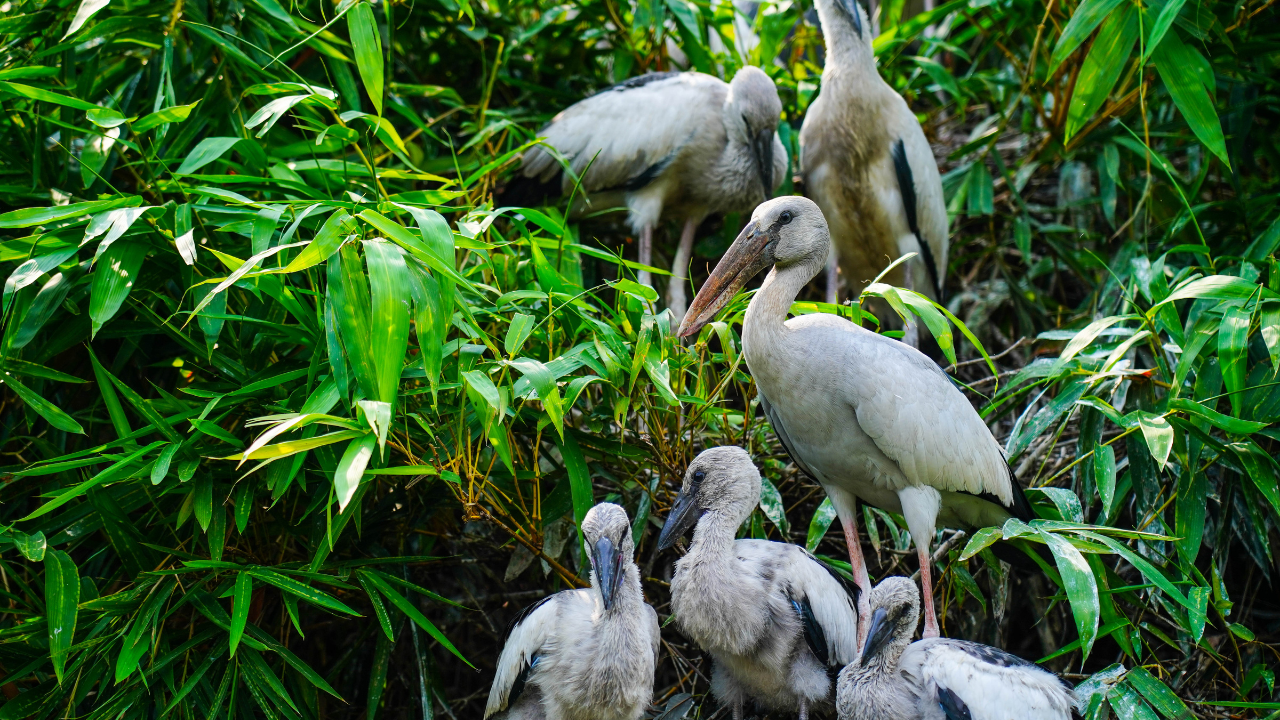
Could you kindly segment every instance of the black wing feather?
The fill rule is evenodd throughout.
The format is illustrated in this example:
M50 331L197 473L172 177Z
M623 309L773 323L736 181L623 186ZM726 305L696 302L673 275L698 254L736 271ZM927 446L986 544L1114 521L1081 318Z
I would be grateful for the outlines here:
M921 252L921 256L929 273L937 297L942 300L942 288L936 262L929 245L919 229L918 218L917 200L913 175L905 150L904 139L898 139L891 148L891 153L894 164L909 228L917 239Z
M966 704L953 692L947 688L937 687L937 697L938 705L949 720L972 720L971 714Z
M791 603L802 623L806 643L815 656L824 666L829 665L830 657L827 643L824 632L813 613L811 605L807 597L797 599L793 597Z

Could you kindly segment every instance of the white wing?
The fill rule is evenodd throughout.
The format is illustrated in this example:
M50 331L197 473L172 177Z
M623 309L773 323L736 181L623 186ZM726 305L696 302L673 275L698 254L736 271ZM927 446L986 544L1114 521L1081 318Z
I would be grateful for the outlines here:
M830 386L853 411L858 427L903 476L882 478L894 492L910 485L926 485L944 491L994 495L1006 509L1015 504L1015 492L1002 449L975 410L941 370L925 355L905 344L858 327L843 319L827 314L809 314L787 321L787 327L796 333L791 342L798 347L822 348L823 355L839 359L830 365Z
M968 709L972 720L1070 720L1076 701L1073 691L1054 675L1026 661L992 647L966 641L938 638L916 642L908 647L899 661L899 671L920 693L922 709L936 711L940 691L952 692Z
M905 102L899 95L893 114L898 137L902 140L913 180L918 227L934 258L940 284L944 279L947 266L949 248L948 219L941 181L935 157L918 121Z
M513 687L522 674L529 668L533 658L554 630L559 607L566 594L576 591L565 591L548 597L524 610L515 620L498 661L495 675L485 712L484 718L507 709Z
M622 188L642 177L660 172L696 134L710 128L722 127L720 114L728 89L727 83L701 72L644 74L577 103L558 114L539 134L546 137L546 142L567 158L575 174L586 172L582 185L590 192ZM538 146L527 150L523 158L523 174L545 182L554 177L561 166L544 148ZM562 184L565 191L573 186L567 175Z
M856 656L857 618L852 598L841 583L817 560L800 547L786 543L757 540L738 540L733 547L740 558L759 577L772 579L772 587L766 589L766 595L775 595L799 602L804 602L808 605L827 645L828 664L842 666L852 661ZM801 628L809 621L804 618L796 618ZM794 614L794 607L785 607L784 612Z

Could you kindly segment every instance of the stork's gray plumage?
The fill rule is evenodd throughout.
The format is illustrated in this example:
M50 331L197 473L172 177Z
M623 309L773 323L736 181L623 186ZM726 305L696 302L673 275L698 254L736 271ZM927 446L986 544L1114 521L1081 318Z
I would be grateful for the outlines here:
M693 526L694 536L689 552L677 562L671 585L671 607L679 630L713 656L712 691L720 702L732 706L734 720L741 720L748 699L772 711L797 712L803 720L811 708L832 703L831 671L851 661L856 653L857 619L850 593L839 579L802 548L786 543L734 538L738 528L760 502L761 478L747 453L736 446L706 449L689 465L681 491L660 535L659 548L666 549Z
M596 209L625 206L632 229L639 237L639 263L651 266L652 233L662 217L684 223L668 289L668 304L680 318L686 306L685 288L695 231L703 219L713 213L748 212L780 186L788 166L786 150L776 134L782 107L773 81L759 68L747 66L738 71L730 83L700 72L654 73L639 76L579 102L558 114L538 133L567 159ZM523 155L522 175L547 183L563 173L559 163L543 146L534 146ZM565 195L575 186L572 178L564 174L560 181ZM640 283L650 284L649 272L640 272Z
M911 642L919 617L919 595L914 583L904 577L890 577L882 581L871 593L870 601L873 615L867 640L858 660L844 668L838 677L837 706L839 720L1068 720L1076 715L1076 698L1072 689L1056 676L1027 661L998 649L969 641L937 638Z
M929 551L937 526L984 527L1001 524L1011 516L1032 520L1031 509L1007 464L1002 449L979 416L945 373L919 351L831 314L812 314L786 319L797 293L822 270L831 244L823 214L811 200L785 196L761 205L702 287L678 331L682 337L698 332L751 277L768 266L774 266L747 308L742 331L743 350L766 416L795 463L826 490L841 520L856 582L863 593L859 603L861 627L865 630L869 582L857 535L856 498L904 516L918 551L926 610L926 636L937 636L938 628L933 606Z
M893 260L911 251L921 256L887 275L886 282L909 287L939 300L948 258L948 218L937 164L919 122L903 98L880 78L872 49L871 27L857 0L815 0L827 49L820 93L807 112L800 135L800 167L806 193L824 211L843 275L852 288L860 288L873 279ZM834 272L828 275L828 302L837 302Z
M500 713L509 720L638 720L651 700L653 679L660 640L656 612L644 602L627 514L620 506L604 503L591 508L581 525L592 567L590 588L558 592L525 610L513 623L498 663L484 718Z

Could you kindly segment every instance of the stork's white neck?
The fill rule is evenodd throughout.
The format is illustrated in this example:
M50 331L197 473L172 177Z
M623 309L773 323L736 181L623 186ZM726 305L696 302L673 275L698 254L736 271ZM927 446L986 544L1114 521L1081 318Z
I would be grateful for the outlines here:
M607 621L627 624L636 615L640 606L644 604L643 592L640 580L639 570L634 561L629 561L623 564L623 578L618 587L611 608L607 611L602 611L602 618ZM594 571L591 576L592 590L599 608L603 609L603 601Z
M784 268L775 267L770 271L761 287L750 302L743 323L743 346L750 367L753 353L759 358L759 353L778 344L779 339L786 331L785 323L791 306L800 291L822 268L822 263L801 262Z

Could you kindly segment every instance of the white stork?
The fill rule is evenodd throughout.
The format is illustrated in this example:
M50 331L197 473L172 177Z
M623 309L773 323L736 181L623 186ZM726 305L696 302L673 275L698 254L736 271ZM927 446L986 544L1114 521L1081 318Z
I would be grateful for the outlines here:
M1072 689L1051 673L1023 659L995 648L970 641L939 638L911 642L919 617L919 592L909 579L892 576L882 581L871 593L870 602L873 609L867 640L858 660L844 668L838 677L837 706L839 720L1071 720L1076 715L1077 701Z
M865 632L870 586L857 534L856 499L904 516L918 552L925 603L925 637L937 637L938 627L933 605L929 549L939 522L949 526L984 527L1001 524L1012 515L1028 521L1034 517L999 445L978 414L935 363L915 349L830 314L809 314L787 320L788 311L798 292L823 269L831 242L821 210L811 201L795 196L778 198L760 206L697 294L678 332L682 337L698 332L758 271L774 266L747 308L742 331L743 351L769 422L796 465L822 485L842 521L855 580L862 592L859 602L860 629Z
M737 529L760 502L761 478L747 453L739 447L722 447L705 450L687 468L683 486L659 537L659 548L665 550L692 527L695 533L689 552L677 562L671 585L671 608L679 629L714 658L711 690L720 702L731 706L734 720L741 720L748 699L771 711L796 712L805 720L811 707L832 705L834 671L854 659L857 649L857 617L850 594L841 580L801 547L781 542L734 538Z
M748 65L737 72L730 83L699 72L668 72L640 75L579 102L556 115L538 134L567 159L596 209L626 206L630 226L639 237L638 263L651 266L653 230L664 216L684 223L668 286L668 305L679 319L685 311L687 275L696 229L705 217L713 213L746 212L770 197L783 180L788 167L787 152L776 134L782 107L773 81L761 69ZM541 146L534 146L523 154L522 176L540 183L554 183L567 195L575 185L554 156ZM649 272L639 272L640 284L651 284Z
M893 259L914 251L920 257L890 273L885 281L919 291L940 301L948 257L948 216L936 161L917 118L906 103L879 75L871 44L870 27L857 0L815 0L827 49L820 93L807 112L800 135L800 169L806 194L824 211L836 252L828 267L827 301L838 302L835 259L851 287L861 287L878 275Z
M500 713L508 720L639 720L650 702L660 639L656 613L644 600L637 566L633 560L634 547L627 515L621 507L605 502L590 509L581 524L592 568L590 588L557 592L522 611L512 624L496 670L484 718Z

